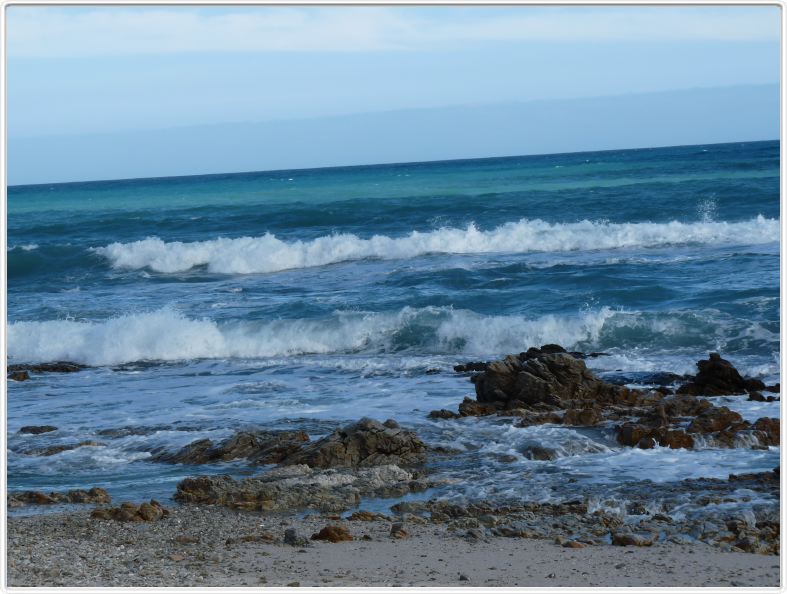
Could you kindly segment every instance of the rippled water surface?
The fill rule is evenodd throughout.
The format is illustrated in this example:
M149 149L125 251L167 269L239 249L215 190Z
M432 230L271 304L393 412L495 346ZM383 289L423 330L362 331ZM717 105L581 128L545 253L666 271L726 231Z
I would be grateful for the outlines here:
M175 448L201 437L220 439L243 427L304 428L315 438L362 416L396 419L432 444L458 449L458 454L433 460L433 472L452 482L432 495L547 500L614 491L623 483L649 480L659 483L769 469L778 464L779 449L640 450L619 448L610 428L513 427L510 418L427 421L428 410L455 407L473 388L467 377L451 372L456 362L494 358L548 342L611 354L588 362L597 372L642 371L693 372L695 360L719 350L745 373L773 382L779 380L779 143L751 143L301 171L17 187L8 189L8 345L11 362L72 360L92 366L76 375L35 375L31 381L9 384L9 489L52 490L103 485L119 498L168 498L179 478L199 472L258 473L239 462L207 468L155 464L145 460L153 447ZM779 403L751 403L733 396L723 402L750 419L779 415ZM102 442L46 457L23 454L36 447L87 440ZM529 461L523 453L533 444L556 449L561 457L552 462ZM15 433L27 424L55 424L58 432L36 436ZM131 435L107 438L102 429L136 426Z

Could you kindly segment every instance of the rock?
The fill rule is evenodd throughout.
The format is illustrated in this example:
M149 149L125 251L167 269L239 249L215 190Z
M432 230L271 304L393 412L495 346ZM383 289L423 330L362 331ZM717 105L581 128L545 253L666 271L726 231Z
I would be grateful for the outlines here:
M148 522L160 520L168 516L169 512L164 508L156 500L150 500L150 502L139 505L128 502L121 503L120 507L112 508L98 508L91 512L91 517L96 519L105 520L110 520L126 522Z
M149 460L155 462L194 464L203 464L247 458L252 464L274 464L299 451L303 444L309 441L309 437L304 431L242 431L216 445L209 439L196 440L175 453L169 453L165 451L154 451Z
M713 407L698 415L690 424L686 431L690 433L699 433L704 434L718 432L728 428L734 424L742 422L742 416L726 407Z
M654 438L649 436L644 436L636 443L636 447L640 449L651 449L655 447L657 442Z
M69 451L81 447L102 447L106 445L105 443L91 440L87 440L78 443L64 444L49 446L42 448L36 448L23 451L22 454L32 456L51 456L65 451Z
M697 361L698 372L692 381L683 385L678 388L678 393L686 394L712 396L742 394L747 391L747 383L734 366L728 361L724 359L717 353L710 353L708 360Z
M305 464L313 468L335 468L339 467L362 468L385 465L410 466L420 465L425 462L427 447L414 432L406 430L398 426L385 425L371 419L364 418L354 424L335 431L331 434L317 441L306 445L280 462L285 465Z
M375 497L398 497L410 492L427 488L431 484L416 479L410 472L393 465L376 466L372 468L319 470L303 465L294 465L274 469L260 476L236 480L227 475L189 477L178 484L174 499L184 503L217 504L238 509L269 511L287 511L310 508L328 512L335 512L355 507L360 503L362 496Z
M616 532L612 534L612 544L616 546L651 546L653 543L653 539L644 537L633 533L625 532Z
M428 414L428 418L433 419L454 419L460 417L460 415L446 409L441 409L439 410L433 410Z
M585 548L586 546L585 544L574 540L568 540L561 545L565 548L571 548L576 549Z
M28 434L34 434L34 435L56 431L57 427L49 425L44 425L40 426L24 426L19 429L19 433Z
M616 427L616 439L621 445L630 446L636 446L642 443L647 443L646 439L656 440L660 440L662 435L663 431L657 428L656 429L640 424L628 422Z
M395 523L391 525L390 536L396 539L404 539L409 537L409 532L405 528L403 523Z
M482 403L470 398L465 397L463 401L459 406L459 416L465 417L466 416L485 416L497 413L498 408L495 404L489 403Z
M660 438L659 445L663 447L668 447L672 449L693 449L694 445L694 438L682 430L669 430Z
M468 576L464 574L460 574L458 579L460 580L458 581L469 581L469 580Z
M773 446L780 445L780 420L776 418L761 417L752 426L753 430L760 432L760 442L764 445Z
M764 387L764 391L779 393L780 391L780 383L776 383L776 384L769 386Z
M23 370L21 371L14 371L8 374L7 378L14 381L19 382L30 380L30 376L27 370Z
M628 395L637 393L624 387L605 383L588 370L584 361L564 352L557 351L556 345L546 345L540 349L532 349L518 357L509 356L502 360L491 363L485 371L476 376L475 385L478 402L485 403L515 400L520 401L529 407L541 404L563 408L571 408L565 402L578 400L612 402L625 399Z
M111 498L108 492L102 488L94 487L89 490L76 489L64 493L60 492L53 492L46 494L35 491L28 491L8 494L8 504L15 507L30 504L43 505L61 503L80 503L107 504L111 502Z
M80 371L88 366L71 362L61 361L38 364L11 364L7 366L8 372L13 372L24 371L36 373L71 373Z
M367 511L358 511L351 514L348 519L352 521L374 521L382 519L387 519L387 516L380 514Z
M485 371L489 363L487 362L467 362L469 363L454 365L454 371L459 373L474 372L480 372Z
M319 532L312 535L312 540L321 540L336 543L346 541L351 541L354 539L347 529L342 526L334 525L330 525L321 529Z
M763 394L757 391L751 391L747 399L749 401L765 402L767 401Z
M590 408L584 409L567 409L562 419L563 425L580 426L592 426L597 424L602 420L597 410Z
M524 450L524 454L529 460L548 461L557 459L558 455L556 450L539 446L531 446Z
M302 547L308 545L308 540L304 538L299 536L294 528L289 528L285 530L284 535L283 542L288 545L296 547Z
M535 413L523 411L524 414L521 415L521 419L516 426L519 427L525 427L534 425L549 424L563 424L563 418L558 412Z

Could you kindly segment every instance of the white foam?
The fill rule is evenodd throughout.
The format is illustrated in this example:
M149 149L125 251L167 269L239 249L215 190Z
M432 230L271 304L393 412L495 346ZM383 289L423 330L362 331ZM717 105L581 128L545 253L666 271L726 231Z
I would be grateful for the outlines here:
M759 216L751 220L731 223L710 221L684 223L675 221L668 223L616 223L584 221L573 223L549 223L539 219L510 222L489 231L481 231L472 223L465 229L443 228L428 232L413 231L408 235L397 238L379 235L364 239L352 234L336 234L311 240L286 242L269 233L260 237L224 238L198 242L166 242L156 236L129 243L113 243L104 247L92 248L94 252L107 258L113 267L131 269L147 268L162 273L182 272L198 266L206 266L210 272L233 274L265 273L368 258L403 259L434 253L466 254L499 252L504 253L553 252L663 246L678 244L747 244L775 242L779 239L779 221Z
M93 365L107 365L146 360L182 360L204 358L259 358L294 355L363 352L395 352L416 346L422 351L474 354L516 352L528 346L552 342L570 346L580 341L595 340L605 321L615 313L606 308L571 317L547 316L531 319L518 316L487 316L447 307L406 308L394 313L337 312L331 317L319 319L286 319L218 324L209 319L191 319L170 308L144 313L126 315L99 322L83 322L68 320L11 323L8 328L9 355L12 360L28 362L67 360Z

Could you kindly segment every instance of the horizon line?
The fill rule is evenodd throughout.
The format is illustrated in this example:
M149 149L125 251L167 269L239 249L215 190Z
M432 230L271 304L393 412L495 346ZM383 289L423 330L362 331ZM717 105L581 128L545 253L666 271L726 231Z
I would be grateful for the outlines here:
M545 153L475 157L421 161L408 161L373 163L280 169L208 173L181 175L126 178L117 178L59 182L46 182L31 184L18 184L12 185L6 184L6 190L47 186L61 186L85 184L102 184L124 182L138 182L158 180L168 180L204 177L234 176L258 174L267 174L304 171L320 171L336 169L352 169L371 168L385 166L403 166L419 164L428 164L451 163L466 161L478 161L566 155L604 153L623 151L652 150L656 149L713 146L736 144L747 144L771 142L780 142L780 137L770 139L744 140L709 143L693 144L664 145L641 147L625 147L609 149L582 151L563 151L551 153Z

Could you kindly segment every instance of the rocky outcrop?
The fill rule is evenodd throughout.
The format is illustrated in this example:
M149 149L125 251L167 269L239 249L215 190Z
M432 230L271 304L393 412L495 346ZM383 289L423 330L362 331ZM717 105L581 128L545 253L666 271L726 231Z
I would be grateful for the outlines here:
M155 451L149 460L155 462L193 464L204 464L246 458L251 464L277 464L300 449L310 438L304 431L242 431L215 445L209 438L195 441L176 452Z
M426 457L426 446L414 432L401 428L394 420L387 420L383 424L369 418L365 418L347 427L338 429L331 434L317 441L307 444L281 461L283 465L304 464L313 468L365 468L382 465L413 466L424 464Z
M687 429L688 433L698 433L702 434L713 433L725 430L741 424L743 420L740 414L731 410L726 407L713 407L699 414L689 425Z
M60 492L51 492L47 494L37 491L27 491L14 493L10 493L7 498L8 507L17 507L27 505L45 505L69 503L80 504L107 504L111 503L111 497L107 491L101 488L94 487L88 490L76 489L64 493Z
M335 543L355 540L345 527L336 525L327 525L318 532L312 535L311 539Z
M19 429L19 433L28 434L32 434L36 435L44 433L53 432L57 430L57 427L49 425L44 425L40 426L24 426Z
M169 515L169 511L163 507L160 503L151 499L149 503L143 503L139 505L129 502L121 503L119 507L113 508L98 508L91 512L91 518L102 520L111 520L123 522L149 522L161 520Z
M31 373L71 373L81 371L88 366L66 361L57 361L55 362L36 364L9 364L6 370L10 373L25 371Z
M433 484L397 466L387 465L368 468L318 470L302 464L279 467L257 477L236 480L227 475L189 477L178 484L174 499L183 503L216 504L239 509L270 511L286 511L309 508L324 511L341 511L357 506L363 497L398 497L410 492L426 489Z
M567 425L584 426L595 425L603 420L603 409L612 406L628 407L653 403L661 399L663 394L655 391L645 392L606 382L595 376L586 366L583 353L570 353L558 345L545 345L540 348L531 348L517 355L510 355L504 359L484 364L483 371L472 376L471 381L475 384L476 400L466 398L459 406L459 416L482 416L494 414L514 414L518 416L564 411L559 421ZM453 418L447 410L430 412L430 418ZM596 357L604 353L591 353ZM550 419L543 422L554 422Z
M61 444L25 450L19 453L30 456L50 456L58 454L62 452L76 449L82 447L102 447L106 445L104 443L91 440L87 440L77 443Z
M735 367L728 361L722 358L719 353L710 353L708 360L701 360L697 362L698 372L692 380L678 388L678 393L696 395L713 396L743 394L749 391L759 391L767 388L762 381L750 378L746 379L742 377Z

